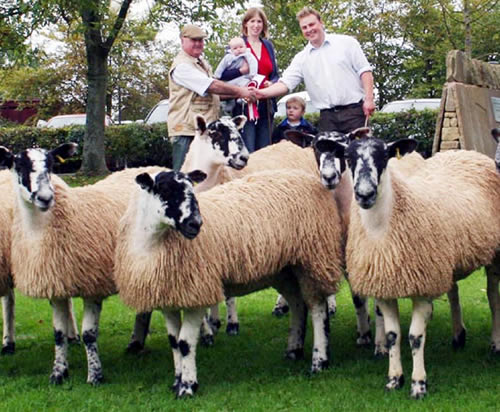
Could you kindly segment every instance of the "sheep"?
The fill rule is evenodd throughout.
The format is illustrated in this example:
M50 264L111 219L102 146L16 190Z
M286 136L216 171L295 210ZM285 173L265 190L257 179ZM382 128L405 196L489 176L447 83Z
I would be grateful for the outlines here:
M302 325L296 325L296 334L289 336L287 354L302 350L305 330L305 310L302 297L311 311L314 330L314 346L311 372L318 372L328 366L328 320L324 298L336 291L342 274L342 236L337 208L328 191L323 188L316 177L300 171L289 170L255 173L199 194L195 198L191 181L198 181L202 178L194 171L187 175L177 172L164 172L154 176L142 173L136 179L141 188L132 200L120 224L115 257L115 277L122 301L140 312L161 308L165 317L175 365L174 391L178 397L192 396L198 388L195 359L198 331L206 307L219 302L226 292L232 296L242 295L272 286L281 291L292 303L292 309L302 312ZM184 317L181 325L180 310L184 310Z
M4 147L0 147L0 165L11 168L14 194L13 221L11 238L11 265L16 287L24 294L32 297L49 299L53 308L53 319L55 342L55 359L50 379L50 383L59 384L68 376L67 341L70 313L69 298L80 296L84 302L82 336L87 354L88 366L88 383L95 385L102 381L102 369L97 347L99 318L103 299L117 292L112 273L115 239L119 219L126 208L131 190L133 169L120 172L93 185L75 188L68 187L64 181L51 173L54 160L59 157L65 158L75 153L77 145L69 142L49 151L42 149L29 149L14 155ZM156 172L161 168L152 167L140 170Z
M246 121L246 116L238 116L231 118L224 116L208 125L202 115L196 115L195 120L195 127L196 133L192 142L181 169L185 173L196 169L205 173L208 177L195 187L195 193L201 192L221 183L225 166L239 170L246 166L249 157L249 153L239 132L243 127ZM127 349L128 353L137 353L143 350L151 318L151 312L137 314L134 330ZM201 333L201 342L207 346L212 345L214 340L213 333L220 327L220 323L210 322L204 318ZM228 304L228 314L235 312L233 298ZM232 334L234 330L232 327L233 323L228 323L228 333Z
M497 144L497 146L495 154L495 162L497 170L500 174L500 128L495 128L491 130L491 132L492 136Z
M14 198L11 173L7 170L0 171L0 172L0 190L2 194L0 198L0 220L2 229L0 232L0 296L2 296L3 330L2 348L1 354L15 354L15 296L10 260L12 213ZM69 338L71 343L79 343L80 339L73 311L72 301L68 301L69 305L70 317L68 326L69 330Z
M493 319L491 348L495 353L500 353L500 295L498 291L500 262L497 250L500 245L500 217L496 211L500 194L500 182L491 159L475 151L452 151L440 153L426 161L421 169L408 178L391 168L387 168L387 159L415 150L416 142L409 138L387 144L377 138L355 140L348 145L334 141L336 156L347 159L352 176L356 203L352 205L346 252L346 263L352 289L356 293L377 298L383 315L390 357L387 390L403 387L404 379L400 356L401 337L397 302L398 298L412 298L413 310L409 338L414 363L410 395L416 399L424 397L428 391L423 352L426 336L426 326L431 316L433 298L449 291L456 281L466 276L480 266L486 265L488 296Z

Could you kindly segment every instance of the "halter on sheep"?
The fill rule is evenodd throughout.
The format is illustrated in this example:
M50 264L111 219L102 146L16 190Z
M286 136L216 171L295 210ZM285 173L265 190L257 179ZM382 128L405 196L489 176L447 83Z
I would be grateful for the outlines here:
M428 392L423 353L426 335L426 326L432 314L432 298L450 290L456 281L466 276L478 267L485 265L488 278L488 297L493 318L492 351L500 352L500 297L498 292L499 272L497 250L500 245L500 220L495 212L500 196L500 182L494 171L493 162L485 156L473 151L458 151L441 153L426 161L420 170L409 178L391 170L386 166L390 158L413 151L417 143L410 138L387 144L376 138L356 140L348 144L334 143L336 155L347 159L353 177L355 197L358 206L352 208L346 253L346 260L353 291L364 295L376 297L383 314L389 350L389 374L386 390L400 388L404 382L400 354L401 336L397 303L398 298L410 297L413 302L413 312L409 335L414 367L412 376L411 397L421 398ZM430 260L429 249L440 255ZM442 244L448 245L445 249L439 249Z

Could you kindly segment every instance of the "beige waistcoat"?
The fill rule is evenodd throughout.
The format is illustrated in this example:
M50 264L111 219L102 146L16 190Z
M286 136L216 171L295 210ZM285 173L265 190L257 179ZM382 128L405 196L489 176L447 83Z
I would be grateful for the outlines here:
M217 95L210 93L202 96L191 90L179 85L173 81L172 76L173 71L179 64L184 63L190 64L197 69L212 77L212 72L209 64L204 60L200 58L203 63L204 67L197 63L198 59L191 56L182 50L175 58L169 72L169 89L170 95L169 100L168 131L170 137L179 136L195 136L194 118L196 114L200 114L204 116L207 123L214 121L219 117L220 101Z

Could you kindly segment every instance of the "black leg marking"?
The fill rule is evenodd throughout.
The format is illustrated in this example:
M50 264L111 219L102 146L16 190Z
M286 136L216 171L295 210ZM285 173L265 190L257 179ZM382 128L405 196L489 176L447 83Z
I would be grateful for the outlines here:
M15 352L15 342L7 342L7 344L6 345L2 347L1 354L2 355L13 355Z
M458 336L453 338L452 342L452 346L454 350L459 350L464 348L466 343L466 331L467 330L463 329L462 330Z
M62 331L54 329L54 337L56 346L62 346L64 343L64 335Z
M409 334L409 339L410 345L413 350L416 350L420 348L421 347L423 335L415 336L411 334Z
M394 332L388 332L386 335L386 342L387 340L386 347L389 351L393 345L394 346L396 342L397 338L397 334Z
M169 334L168 337L169 342L172 349L178 349L178 344L176 338L172 335Z
M180 340L178 343L179 349L182 355L182 356L186 357L185 356L189 355L190 351L190 345L184 340Z

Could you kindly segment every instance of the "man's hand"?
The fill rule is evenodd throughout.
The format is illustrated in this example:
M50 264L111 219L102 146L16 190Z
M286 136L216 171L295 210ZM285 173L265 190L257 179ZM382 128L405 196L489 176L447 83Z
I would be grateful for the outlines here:
M363 105L363 111L366 117L368 117L372 115L375 110L375 106L374 101L369 99L365 99Z
M240 93L239 97L244 99L248 102L254 102L256 101L255 92L255 88L252 88L240 87Z

